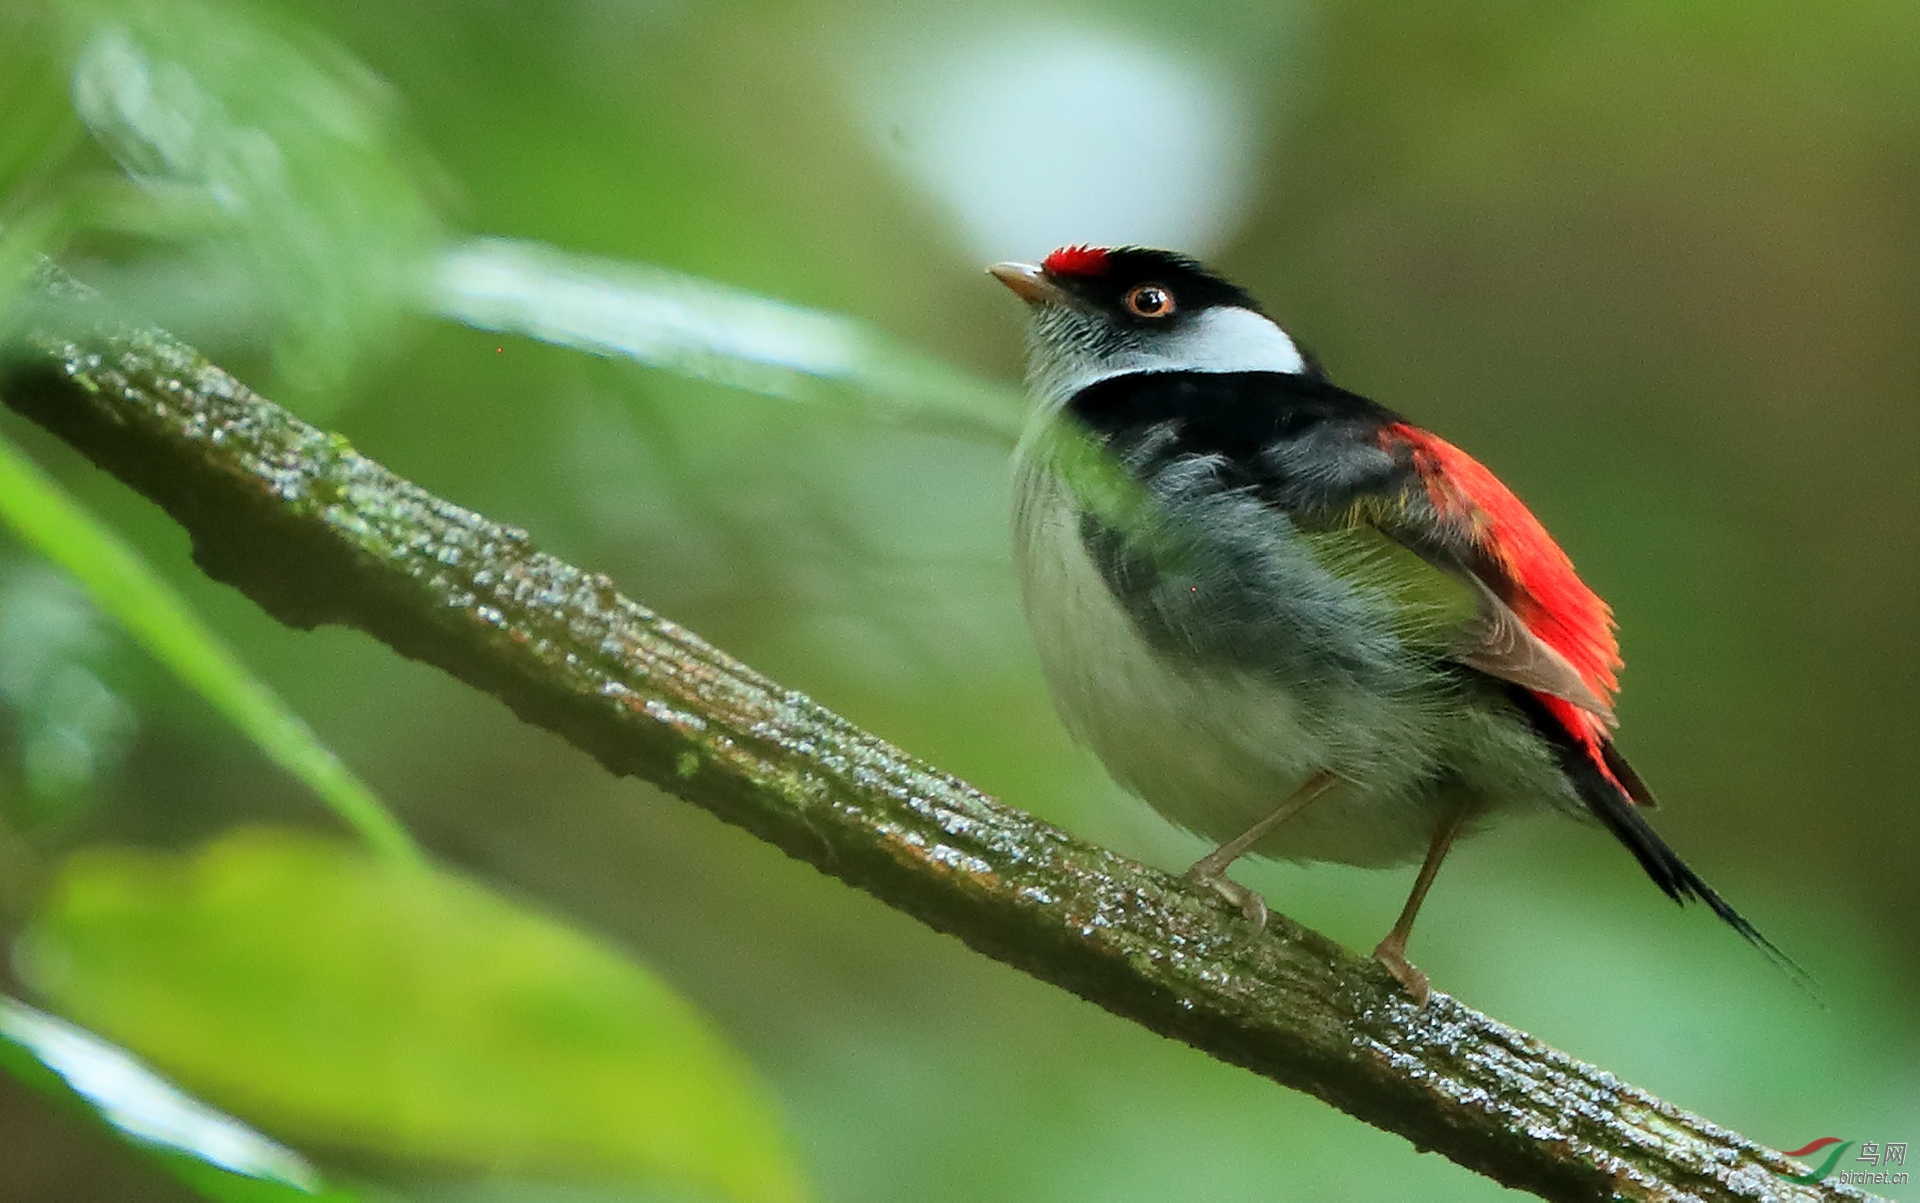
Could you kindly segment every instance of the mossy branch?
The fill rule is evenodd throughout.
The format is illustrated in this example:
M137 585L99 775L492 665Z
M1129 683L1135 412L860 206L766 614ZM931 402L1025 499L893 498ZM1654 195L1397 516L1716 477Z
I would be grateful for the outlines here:
M345 438L301 422L159 330L102 327L78 303L11 358L0 384L6 402L160 505L191 533L197 564L291 626L351 625L502 700L524 720L559 734L616 773L645 779L987 954L1154 1030L1324 1101L1504 1184L1556 1199L1863 1199L1853 1188L1785 1182L1806 1168L1438 994L1417 1010L1379 966L1278 915L1261 934L1210 894L1037 821L883 742L620 593L612 580L539 551L527 534L438 498L355 452Z

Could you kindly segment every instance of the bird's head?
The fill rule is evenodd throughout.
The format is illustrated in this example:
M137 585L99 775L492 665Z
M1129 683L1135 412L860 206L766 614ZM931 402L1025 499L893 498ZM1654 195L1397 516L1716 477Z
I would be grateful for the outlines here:
M1048 408L1058 408L1089 385L1113 376L1145 372L1311 372L1315 370L1288 335L1264 313L1249 294L1187 257L1163 250L1133 247L1109 249L1080 246L1057 249L1038 265L1005 261L987 270L1032 307L1028 365L1030 386Z

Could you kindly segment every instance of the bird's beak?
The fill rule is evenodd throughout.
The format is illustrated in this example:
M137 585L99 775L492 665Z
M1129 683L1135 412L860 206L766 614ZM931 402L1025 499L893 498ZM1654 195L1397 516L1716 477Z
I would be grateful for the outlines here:
M1032 305L1071 303L1072 297L1048 276L1039 265L1010 261L994 264L987 269L988 273L1005 285L1019 297Z

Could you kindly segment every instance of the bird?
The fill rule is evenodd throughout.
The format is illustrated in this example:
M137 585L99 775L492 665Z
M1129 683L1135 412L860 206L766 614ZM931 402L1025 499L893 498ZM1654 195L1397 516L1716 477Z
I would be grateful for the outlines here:
M1613 615L1528 507L1479 460L1378 402L1339 387L1249 293L1189 256L1161 249L1076 245L986 269L1028 305L1027 384L1033 403L1014 457L1012 536L1017 581L1049 690L1066 729L1099 757L1114 780L1174 823L1217 845L1185 874L1264 927L1266 900L1226 874L1242 855L1376 867L1421 863L1403 911L1372 955L1421 1007L1432 986L1405 955L1414 920L1450 847L1502 815L1547 809L1599 821L1673 901L1697 900L1790 973L1798 968L1696 873L1646 821L1656 799L1614 743L1620 658Z

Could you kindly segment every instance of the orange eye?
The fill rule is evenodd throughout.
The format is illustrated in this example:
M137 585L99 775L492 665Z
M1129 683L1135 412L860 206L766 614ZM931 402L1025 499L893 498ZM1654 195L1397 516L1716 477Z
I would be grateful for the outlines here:
M1142 284L1134 287L1125 294L1124 303L1129 312L1142 318L1163 318L1172 314L1176 306L1172 294L1165 288L1157 284Z

